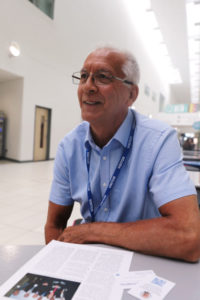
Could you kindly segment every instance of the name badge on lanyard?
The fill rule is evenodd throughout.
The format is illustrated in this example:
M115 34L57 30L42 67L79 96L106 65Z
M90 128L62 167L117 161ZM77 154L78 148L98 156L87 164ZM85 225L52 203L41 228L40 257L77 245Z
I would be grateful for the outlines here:
M135 117L133 111L133 119L132 123L127 144L119 161L115 170L110 180L107 188L102 199L95 212L94 209L93 199L89 177L90 163L91 152L91 148L90 144L86 151L86 162L88 174L87 194L88 198L88 203L89 209L91 216L91 222L95 222L95 216L105 202L109 195L116 181L121 170L128 155L130 149L132 145L133 137L135 126Z

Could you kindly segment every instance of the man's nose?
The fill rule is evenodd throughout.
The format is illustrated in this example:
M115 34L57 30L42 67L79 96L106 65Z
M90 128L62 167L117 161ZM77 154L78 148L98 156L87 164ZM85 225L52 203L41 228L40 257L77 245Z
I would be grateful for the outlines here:
M89 92L93 92L97 91L98 88L95 82L95 78L94 78L93 74L90 74L87 79L84 85L84 88L87 89L85 90Z

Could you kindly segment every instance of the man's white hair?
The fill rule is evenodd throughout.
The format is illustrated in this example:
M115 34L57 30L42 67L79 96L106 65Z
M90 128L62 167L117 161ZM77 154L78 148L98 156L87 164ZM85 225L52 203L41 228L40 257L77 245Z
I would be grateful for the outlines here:
M131 53L127 52L121 52L125 54L126 60L122 68L123 71L126 75L128 80L133 81L134 84L137 85L139 84L140 76L140 71L138 63L135 57Z
M121 50L120 49L108 46L103 46L105 47L99 47L94 51L102 52L100 51L105 52L106 49L108 52L115 52L125 56L125 62L123 66L122 65L122 70L126 76L126 79L133 82L136 86L137 85L139 84L140 76L140 69L137 61L134 55L131 53L127 51Z

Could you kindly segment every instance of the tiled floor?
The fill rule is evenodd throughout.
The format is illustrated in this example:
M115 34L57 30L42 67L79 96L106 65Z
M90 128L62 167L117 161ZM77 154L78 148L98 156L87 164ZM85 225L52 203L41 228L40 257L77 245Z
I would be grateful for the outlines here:
M14 244L19 245L44 244L44 225L46 220L48 201L53 169L53 161L49 161L25 163L17 163L0 160L0 244ZM75 206L71 217L68 224L71 225L73 220L80 217L79 209L78 205Z

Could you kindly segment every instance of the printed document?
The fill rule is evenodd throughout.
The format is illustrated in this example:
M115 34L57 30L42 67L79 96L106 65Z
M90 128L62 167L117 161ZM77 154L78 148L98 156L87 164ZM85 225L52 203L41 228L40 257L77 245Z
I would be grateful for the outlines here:
M125 289L130 289L137 285L138 284L144 281L146 281L153 278L156 275L153 270L143 270L141 271L135 271L123 273L119 273L119 272L115 274L116 281L120 288Z
M106 247L102 247L90 245L82 245L52 241L40 251L30 260L23 266L8 280L0 287L0 299L38 299L83 300L118 300L122 299L123 290L115 282L115 278L114 274L119 273L128 272L132 260L133 252L125 250L120 250Z
M156 275L153 270L139 270L141 271L136 271L121 273L119 272L115 274L116 282L121 289L129 289L128 294L134 296L134 300L136 298L141 300L144 299L159 300L163 300L165 297L175 285L175 283L163 278Z
M163 300L165 297L169 292L175 285L175 283L167 280L165 278L159 277L155 275L150 279L146 280L142 282L142 281L137 284L128 291L129 294L141 300L144 299L159 300Z

